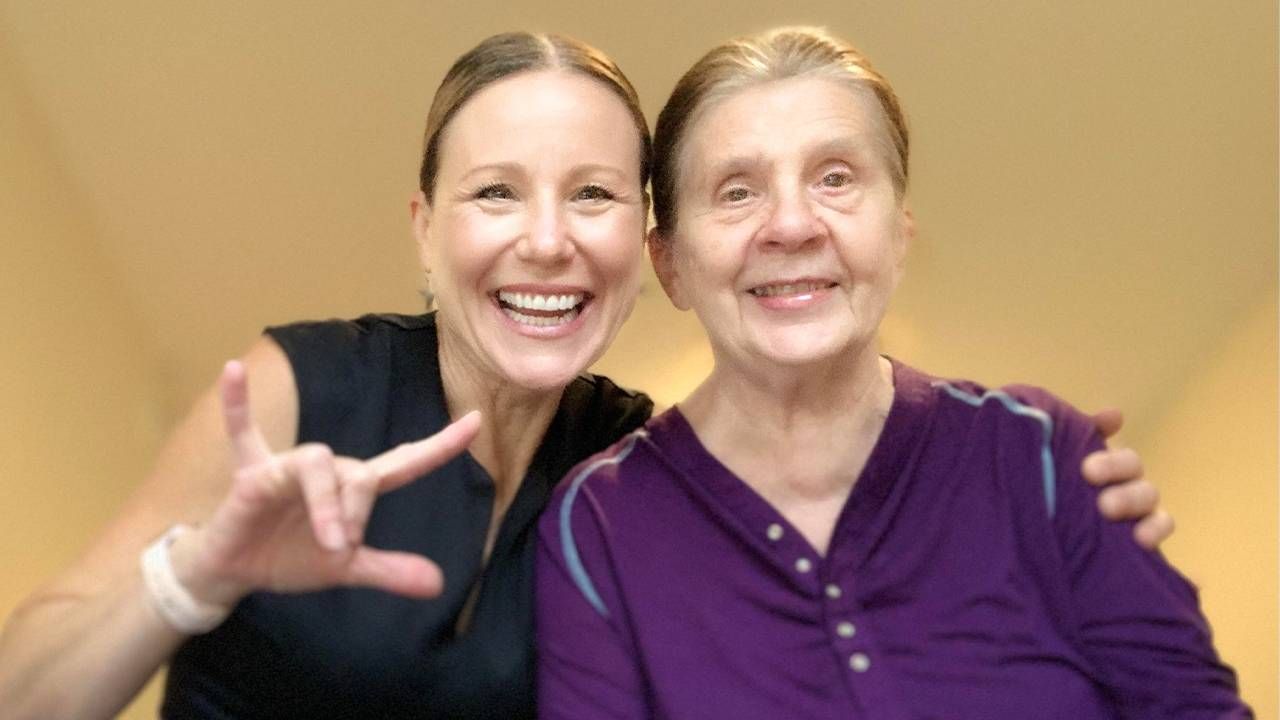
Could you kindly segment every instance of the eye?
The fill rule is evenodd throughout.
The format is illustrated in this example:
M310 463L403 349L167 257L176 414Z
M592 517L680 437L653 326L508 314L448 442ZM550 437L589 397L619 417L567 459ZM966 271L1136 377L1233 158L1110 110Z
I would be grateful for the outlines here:
M588 184L578 189L573 195L573 199L579 201L595 202L610 201L615 199L615 194L605 187L598 184Z
M728 189L721 193L720 198L722 202L733 204L742 202L750 198L751 194L750 190L743 186L736 186Z
M851 173L843 170L827 172L822 178L820 183L823 187L830 188L842 188L850 185L853 181L853 177Z
M504 201L516 199L516 194L513 188L506 183L494 182L482 186L473 193L472 198L478 200Z

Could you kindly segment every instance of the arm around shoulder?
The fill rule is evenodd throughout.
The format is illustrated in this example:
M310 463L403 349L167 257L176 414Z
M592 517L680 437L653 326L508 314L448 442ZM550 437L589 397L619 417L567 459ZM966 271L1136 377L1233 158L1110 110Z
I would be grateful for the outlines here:
M1158 554L1139 548L1132 540L1130 525L1103 520L1097 508L1097 491L1080 476L1081 459L1103 445L1086 418L1063 406L1051 409L1054 422L1053 453L1058 474L1057 507L1053 522L1061 551L1077 641L1124 717L1253 718L1239 696L1234 672L1216 655L1208 622L1200 610L1196 589Z
M229 492L234 465L216 389L205 392L166 443L148 477L117 516L73 565L24 600L9 618L0 639L0 704L8 718L83 717L113 717L137 692L187 636L171 628L154 609L146 594L139 561L142 550L174 523L200 524L208 518ZM271 445L277 449L291 446L296 434L298 410L297 392L288 360L276 342L263 337L245 354L244 363L252 380L252 416ZM173 550L175 571L194 591L217 583L180 564L197 534L187 533Z

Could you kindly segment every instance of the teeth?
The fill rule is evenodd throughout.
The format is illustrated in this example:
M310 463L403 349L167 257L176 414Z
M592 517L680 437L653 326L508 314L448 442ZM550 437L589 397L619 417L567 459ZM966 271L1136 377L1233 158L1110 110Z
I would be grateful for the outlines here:
M829 283L810 282L806 283L787 284L764 286L753 288L748 292L753 295L759 297L769 297L811 293L830 286Z
M523 314L509 307L502 307L503 311L512 319L517 322L526 325L536 327L549 327L563 325L573 321L579 313L575 307L562 314L553 316L536 316Z
M585 295L581 293L558 295L547 295L500 291L497 296L501 302L514 308L539 311L563 311L570 310L581 304Z

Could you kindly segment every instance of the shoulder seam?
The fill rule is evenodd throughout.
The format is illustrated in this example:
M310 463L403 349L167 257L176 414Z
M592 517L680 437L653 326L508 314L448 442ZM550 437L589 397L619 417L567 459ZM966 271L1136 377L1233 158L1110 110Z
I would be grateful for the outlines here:
M939 380L931 383L933 387L943 390L951 397L974 407L980 407L990 400L996 400L1012 413L1019 416L1031 418L1040 424L1042 431L1041 452L1042 482L1048 516L1053 519L1056 509L1056 470L1051 446L1054 427L1052 418L1045 411L1017 400L1003 390L989 390L980 396L957 388L949 382Z
M572 531L571 516L573 505L582 486L593 473L601 468L611 465L616 465L625 460L634 447L637 440L648 435L644 429L638 429L627 436L622 442L622 447L614 454L594 461L576 473L570 481L559 510L559 526L562 552L571 578L590 605L603 617L608 618L609 614L582 562Z

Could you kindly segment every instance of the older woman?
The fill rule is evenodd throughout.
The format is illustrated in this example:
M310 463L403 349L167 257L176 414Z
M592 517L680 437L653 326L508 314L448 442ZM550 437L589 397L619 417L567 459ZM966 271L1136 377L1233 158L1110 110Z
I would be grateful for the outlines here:
M419 192L411 203L413 226L440 310L420 317L384 316L272 328L196 407L166 447L149 482L83 558L15 613L0 646L0 703L6 717L105 717L113 715L161 664L170 661L164 715L172 717L528 717L532 715L532 527L555 482L577 462L639 426L651 414L651 401L582 372L604 351L633 305L639 281L647 206L648 133L632 86L608 58L580 41L516 32L487 39L458 60L442 82L429 113ZM1153 506L1149 484L1131 483L1126 496L1139 516ZM1101 462L1099 480L1132 478L1132 468L1109 472ZM1155 517L1156 536L1168 531L1166 519Z
M656 125L654 179L657 228L649 235L655 267L672 302L699 315L715 355L714 371L688 398L570 475L541 521L537 613L540 715L547 718L974 718L1247 717L1230 670L1217 659L1193 589L1159 557L1134 547L1123 527L1101 521L1079 462L1101 443L1087 417L1035 387L988 390L970 382L940 380L878 353L875 335L901 273L913 226L906 204L908 140L901 110L889 84L852 47L817 30L783 29L719 46L680 80Z

